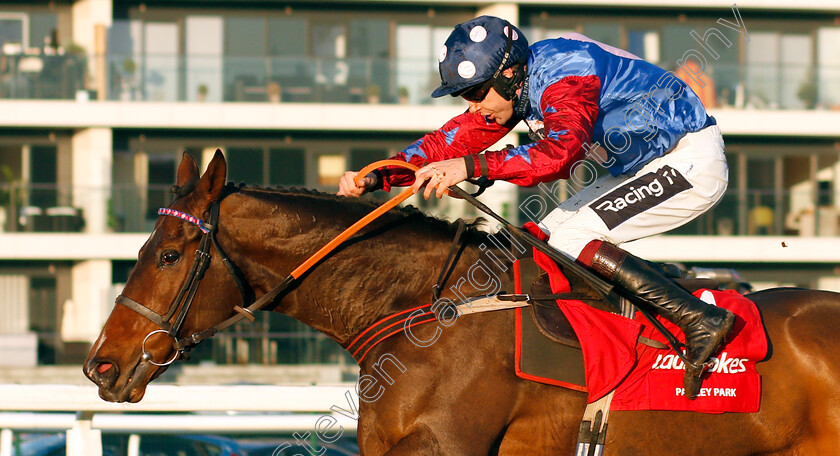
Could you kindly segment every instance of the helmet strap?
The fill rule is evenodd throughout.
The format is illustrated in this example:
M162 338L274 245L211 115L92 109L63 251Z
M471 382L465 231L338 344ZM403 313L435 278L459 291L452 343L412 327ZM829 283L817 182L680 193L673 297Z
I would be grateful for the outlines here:
M517 118L524 119L527 115L530 108L529 89L529 81L527 77L524 77L521 86L521 91L517 98L514 99L514 114Z
M516 96L516 92L520 87L521 83L525 80L526 73L525 66L527 62L527 56L525 56L512 67L514 74L509 78L502 76L493 80L492 86L496 92L506 100L515 100Z
M504 94L497 87L503 87L507 80L502 74L504 70L508 65L508 61L510 57L513 43L513 28L508 21L504 21L508 30L504 52L500 63L493 75L485 84L488 84L495 89L508 101L512 98Z
M511 52L513 41L513 29L511 25L506 21L508 32L503 57L499 66L494 73L491 79L494 81L498 79L503 71L507 65Z

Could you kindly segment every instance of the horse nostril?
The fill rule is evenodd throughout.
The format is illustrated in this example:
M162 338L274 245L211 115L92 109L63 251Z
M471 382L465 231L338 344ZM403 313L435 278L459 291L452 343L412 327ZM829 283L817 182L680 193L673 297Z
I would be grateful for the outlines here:
M107 361L101 361L97 362L95 361L90 364L91 367L88 371L89 377L96 383L102 386L112 386L118 377L119 371L118 367L112 363Z

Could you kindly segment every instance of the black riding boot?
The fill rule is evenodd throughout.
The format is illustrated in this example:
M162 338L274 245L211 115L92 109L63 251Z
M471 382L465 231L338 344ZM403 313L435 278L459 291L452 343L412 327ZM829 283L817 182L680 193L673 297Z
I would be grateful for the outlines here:
M734 324L735 316L728 310L708 304L697 298L671 280L665 277L646 262L607 242L603 242L594 255L589 267L629 294L637 296L652 304L652 308L646 309L674 323L684 332L686 339L686 357L693 365L686 365L684 381L686 396L693 400L699 392L704 365L720 348Z

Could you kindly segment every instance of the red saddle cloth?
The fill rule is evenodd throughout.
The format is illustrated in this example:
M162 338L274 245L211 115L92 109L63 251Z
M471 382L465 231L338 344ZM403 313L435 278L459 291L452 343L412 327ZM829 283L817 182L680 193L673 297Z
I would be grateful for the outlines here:
M674 410L712 413L733 412L757 412L759 408L761 381L754 365L765 358L767 353L767 337L758 309L753 302L734 291L701 290L693 294L706 302L728 309L736 315L736 322L729 341L716 356L714 366L705 373L700 393L695 400L686 399L683 387L684 365L671 349L658 349L637 342L639 335L665 343L665 339L638 311L635 320L595 309L580 301L558 300L558 304L576 332L582 347L589 403L616 389L610 410ZM558 293L570 291L569 283L553 260L535 249L534 259L549 275L552 291ZM673 324L660 318L664 325L684 343L683 333ZM537 236L546 237L536 226L526 227Z

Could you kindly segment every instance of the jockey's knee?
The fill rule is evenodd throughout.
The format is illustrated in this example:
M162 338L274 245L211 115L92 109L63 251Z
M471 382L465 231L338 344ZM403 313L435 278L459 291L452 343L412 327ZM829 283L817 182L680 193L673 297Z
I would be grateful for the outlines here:
M577 259L580 254L583 250L594 238L590 235L573 231L567 231L559 230L551 233L548 241L549 245L565 254L572 259Z

